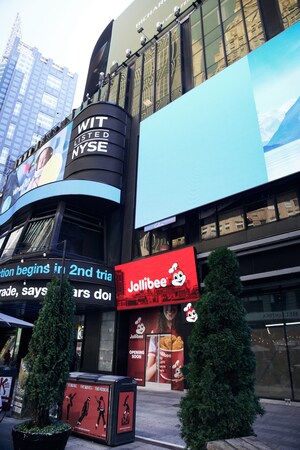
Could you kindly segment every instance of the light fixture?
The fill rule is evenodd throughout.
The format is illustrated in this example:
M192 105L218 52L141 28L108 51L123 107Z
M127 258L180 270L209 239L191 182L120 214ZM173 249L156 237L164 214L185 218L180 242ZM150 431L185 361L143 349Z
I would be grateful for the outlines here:
M139 27L137 30L137 33L141 33L145 30L144 29L143 27Z
M147 41L147 39L145 35L144 35L142 35L140 39L140 42L143 47L146 43Z
M22 263L24 263L24 259L22 257L21 262Z
M132 53L130 49L126 49L125 54L127 59L130 58Z
M174 15L177 19L179 17L180 13L180 7L176 6L174 8Z
M104 72L100 72L99 75L99 77L97 85L100 89L102 89L104 82L105 78L105 74Z
M163 24L161 22L157 22L156 25L156 29L159 34L161 32L163 28Z

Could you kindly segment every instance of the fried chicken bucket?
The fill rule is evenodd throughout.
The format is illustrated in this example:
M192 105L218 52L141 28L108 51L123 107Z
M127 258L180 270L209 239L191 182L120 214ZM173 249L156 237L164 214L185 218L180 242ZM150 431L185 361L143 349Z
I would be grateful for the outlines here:
M183 339L179 336L177 337L173 335L163 335L165 336L160 336L159 343L160 368L159 372L160 376L160 381L163 382L179 381L182 377L180 369L183 365L184 358Z

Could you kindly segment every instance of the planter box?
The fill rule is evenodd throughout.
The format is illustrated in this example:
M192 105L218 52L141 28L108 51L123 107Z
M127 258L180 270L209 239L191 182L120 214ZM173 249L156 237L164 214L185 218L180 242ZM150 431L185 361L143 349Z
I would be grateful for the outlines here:
M207 443L207 450L235 450L233 449L239 450L243 449L252 450L274 450L274 447L272 447L267 444L260 442L257 438L253 436L237 438L232 439L213 441Z
M44 434L32 433L20 431L15 427L12 430L13 444L14 450L64 450L66 446L69 437L72 431L71 427L67 430L51 434Z

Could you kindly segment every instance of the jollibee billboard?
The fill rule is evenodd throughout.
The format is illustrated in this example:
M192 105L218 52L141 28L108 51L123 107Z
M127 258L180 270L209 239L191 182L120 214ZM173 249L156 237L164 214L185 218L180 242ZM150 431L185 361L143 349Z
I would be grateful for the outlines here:
M195 301L199 299L199 292L194 247L190 247L166 253L141 260L115 266L116 290L117 310L139 308Z

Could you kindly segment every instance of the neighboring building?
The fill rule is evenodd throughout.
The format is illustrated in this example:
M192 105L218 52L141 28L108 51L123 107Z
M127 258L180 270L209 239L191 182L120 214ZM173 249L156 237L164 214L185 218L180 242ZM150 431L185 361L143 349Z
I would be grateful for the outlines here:
M33 146L53 127L61 122L71 111L78 77L76 73L72 73L65 67L61 67L48 58L43 57L37 48L32 47L21 41L20 34L20 20L18 15L0 65L0 148L1 152L0 161L0 192L2 191L6 176L10 172L19 156L25 152L29 147Z
M246 317L252 329L253 347L257 362L257 394L263 397L300 400L299 348L300 344L300 300L299 265L300 213L299 202L300 162L299 108L300 88L300 9L297 0L237 0L181 1L135 0L119 18L110 23L99 38L92 55L84 96L87 100L65 120L59 129L20 158L4 189L0 220L1 263L0 268L0 306L3 311L30 321L36 317L45 292L46 282L64 267L72 282L77 306L76 327L77 331L75 368L86 372L123 374L136 378L140 385L161 383L168 389L183 389L184 383L180 376L180 366L188 361L187 340L196 319L194 308L204 286L208 254L218 247L230 247L239 259ZM30 331L23 330L17 361L25 354ZM34 173L34 168L40 165L40 153L49 156L42 172ZM165 371L155 361L163 359Z

